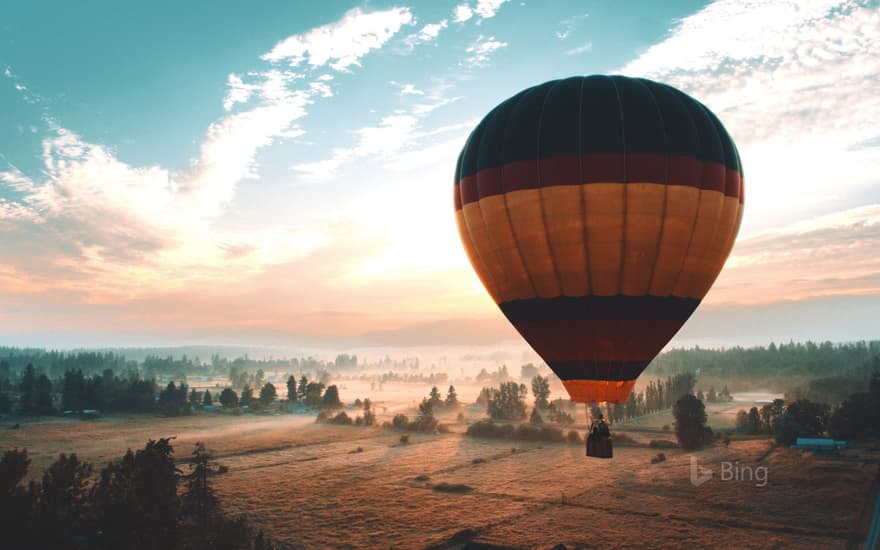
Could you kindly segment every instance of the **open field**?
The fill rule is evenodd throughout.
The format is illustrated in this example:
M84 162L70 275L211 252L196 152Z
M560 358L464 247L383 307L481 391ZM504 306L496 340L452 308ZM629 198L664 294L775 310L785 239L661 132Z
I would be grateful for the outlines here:
M36 475L63 450L99 465L152 438L174 435L178 458L186 458L196 440L202 440L229 472L214 478L214 484L227 511L247 514L278 541L293 547L449 548L464 538L521 548L549 548L562 541L570 547L631 547L678 548L692 545L761 548L845 548L856 536L867 493L878 473L877 456L817 457L786 449L773 450L761 463L756 462L772 446L769 440L736 441L691 454L665 449L667 461L651 465L656 449L618 446L613 461L585 459L581 445L541 444L465 438L462 425L453 426L453 433L437 435L411 434L408 446L399 444L400 433L385 429L315 425L309 416L198 415L186 418L118 417L90 421L56 420L24 423L19 430L0 430L0 448L27 447L34 460L31 473ZM724 461L743 467L767 467L767 482L720 479ZM697 488L690 481L691 456L715 476ZM467 485L465 492L442 492L432 489L440 483ZM661 435L633 430L629 434L642 444Z

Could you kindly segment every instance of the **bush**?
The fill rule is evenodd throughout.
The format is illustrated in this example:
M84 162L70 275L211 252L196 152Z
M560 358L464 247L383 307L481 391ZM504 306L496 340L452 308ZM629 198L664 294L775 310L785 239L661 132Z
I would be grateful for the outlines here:
M391 426L396 429L429 433L439 430L439 425L437 420L430 414L421 414L417 416L415 420L410 421L405 414L399 413L393 417Z
M536 427L526 424L521 424L515 430L513 436L514 439L522 441L564 442L566 440L561 429L555 427L545 426Z
M392 420L392 427L399 429L405 429L409 424L409 419L405 414L399 413L394 416Z
M571 444L578 443L582 443L583 439L580 437L580 433L576 430L570 430L567 435L567 442Z
M491 420L481 420L469 426L466 432L467 436L502 439L512 439L514 434L514 426L507 424L496 424Z
M668 440L663 439L659 440L651 440L649 443L649 447L659 449L673 449L678 447L679 445L675 442Z
M316 420L317 423L323 423L341 425L352 425L355 421L343 411L334 416L330 416L324 411L323 411L317 415Z
M662 462L666 460L666 457L664 453L658 453L656 456L651 459L651 464L656 464Z
M333 424L344 425L352 425L353 421L347 414L345 411L340 412L329 421Z
M399 442L401 445L405 445L409 444L410 440L408 435L401 435L399 441Z

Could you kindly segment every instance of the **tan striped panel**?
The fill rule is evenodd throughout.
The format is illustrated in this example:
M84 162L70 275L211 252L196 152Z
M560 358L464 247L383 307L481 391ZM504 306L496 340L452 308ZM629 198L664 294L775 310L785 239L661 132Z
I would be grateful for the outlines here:
M664 212L665 193L666 185L654 183L626 183L625 235L623 271L620 294L634 296L643 296L648 292L657 252Z
M479 254L474 246L468 230L462 209L455 211L456 223L462 243L468 258L482 284L487 290L494 300L495 298L495 292L494 290L495 284L494 280L490 278L488 271Z
M541 188L510 191L505 194L509 214L514 234L530 277L535 287L538 297L555 297L561 295L559 280L549 248L548 239L542 212L540 196Z
M589 293L589 288L584 231L583 200L581 186L555 186L542 189L541 195L545 222L550 241L551 251L561 285L562 294L566 296L582 296Z
M526 269L520 249L521 244L515 239L505 197L504 195L493 195L479 200L484 221L489 230L492 244L510 287L510 294L508 299L526 299L535 297L535 291Z
M672 295L700 299L705 295L700 293L705 285L705 272L704 263L714 243L716 230L718 227L724 202L724 195L721 191L707 190L701 190L696 220L690 245L682 267L682 271L674 287Z
M588 262L592 295L609 296L618 294L619 273L621 262L621 243L623 238L624 218L624 184L616 183L593 183L583 185L584 196Z
M727 258L728 253L727 246L731 239L731 234L735 235L737 228L737 218L739 210L739 202L738 197L725 196L718 228L711 248L705 259L701 264L698 271L699 277L704 282L698 291L704 296L717 278Z
M473 202L463 206L462 210L464 219L474 248L481 259L482 266L485 270L485 275L480 276L481 280L491 281L490 294L497 303L509 300L515 297L508 279L491 240L490 233L483 218L480 202Z
M676 281L681 270L693 232L694 222L698 211L700 190L691 186L669 185L667 189L667 198L661 239L649 289L649 294L659 296L668 296L672 294Z

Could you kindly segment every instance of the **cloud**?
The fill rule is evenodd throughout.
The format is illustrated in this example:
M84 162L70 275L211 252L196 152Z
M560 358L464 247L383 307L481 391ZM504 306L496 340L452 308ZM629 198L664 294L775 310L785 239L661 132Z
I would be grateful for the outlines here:
M475 16L478 17L478 25L482 19L488 19L494 17L500 9L501 6L509 0L478 0L474 7L467 3L457 4L453 11L453 21L459 23L466 22Z
M269 52L263 55L262 59L272 62L287 61L291 67L298 66L304 62L314 68L327 65L338 71L347 71L352 65L359 66L361 58L371 51L380 48L398 32L403 26L412 24L413 18L410 8L394 8L382 11L368 12L356 8L346 13L340 21L315 28L305 33L291 36L281 41Z
M404 39L404 42L411 47L436 40L442 29L448 28L448 20L444 19L437 23L424 25L418 33L411 34Z
M582 45L578 47L567 50L563 52L566 55L577 55L583 53L588 52L592 50L593 46L592 42L587 42Z
M509 0L478 0L478 1L473 11L481 18L486 19L494 17L502 5Z
M880 257L875 252L880 249L880 204L872 204L792 224L739 240L721 275L707 298L708 303L760 304L784 300L799 300L838 295L880 295Z
M24 174L10 164L0 175L0 183L16 192L16 197L0 199L0 227L3 231L0 253L10 267L4 272L24 273L47 288L68 291L91 303L131 300L173 289L248 278L275 264L300 256L327 241L321 225L308 228L292 226L268 230L257 227L236 231L216 222L229 210L241 180L257 177L257 153L282 138L297 137L305 132L296 124L315 100L332 96L332 76L325 73L303 83L304 75L287 69L271 68L228 76L223 108L228 113L208 126L196 157L184 169L173 171L158 165L134 166L121 161L111 148L89 141L45 117L51 134L43 140L41 175L35 177ZM328 64L339 71L357 63L362 56L379 47L412 17L406 8L366 14L354 9L340 21L281 42L268 56L269 60L286 59L295 64L295 43L303 45L302 57L313 67ZM406 117L385 119L375 133L383 143L393 143L398 133L406 131ZM15 292L4 276L0 292ZM8 67L3 76L17 78ZM370 129L364 129L364 139L368 139Z
M425 146L421 141L451 131L464 133L473 127L473 123L448 125L429 131L420 130L420 121L436 110L462 98L427 94L413 85L390 81L392 85L400 88L401 97L419 97L421 102L412 104L406 109L398 109L392 114L381 117L378 125L349 130L350 134L357 136L357 142L350 148L335 148L330 157L322 160L298 163L291 167L303 181L310 183L329 181L339 176L343 166L358 159L384 162L384 167L397 171L413 169L421 162L432 162L431 152L448 151L448 145L444 144L437 149L435 142Z
M425 92L417 87L411 83L403 83L393 80L388 82L399 89L398 95L403 96L409 95L420 96L424 96Z
M460 23L466 22L474 16L474 12L469 5L465 4L459 4L454 9L454 21Z
M488 65L492 53L509 45L505 42L498 41L492 36L487 37L480 35L475 42L466 49L466 53L471 54L465 58L463 62L465 66L470 68L483 67Z
M587 14L582 14L567 18L560 22L560 28L555 33L556 37L561 40L565 40L571 36L582 21L590 16Z
M880 181L880 150L876 120L880 119L880 57L876 53L880 48L880 5L863 1L817 0L809 2L745 2L721 0L682 20L665 39L622 68L622 73L659 79L685 91L709 106L721 119L739 147L746 175L747 201L743 230L748 234L769 226L772 221L791 221L848 207L858 194L868 194Z

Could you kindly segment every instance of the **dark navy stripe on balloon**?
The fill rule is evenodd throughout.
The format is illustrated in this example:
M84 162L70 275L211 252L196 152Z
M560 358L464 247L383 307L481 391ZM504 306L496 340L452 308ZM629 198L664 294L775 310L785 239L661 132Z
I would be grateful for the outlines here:
M536 298L503 302L499 307L508 319L513 323L532 322L550 320L687 320L701 301L697 299L684 297L632 296L619 295L611 296L597 296L589 295L581 297L571 297L563 296L551 298Z
M525 90L500 105L485 117L471 135L460 159L456 181L486 169L490 169L514 162L560 156L579 156L595 154L651 154L674 157L679 156L695 158L700 161L717 163L741 174L741 167L735 147L729 135L705 106L681 91L649 80L616 76L593 76L551 81Z
M616 361L581 361L556 361L548 363L550 367L561 380L586 380L609 381L625 381L636 380L651 361L624 362Z

